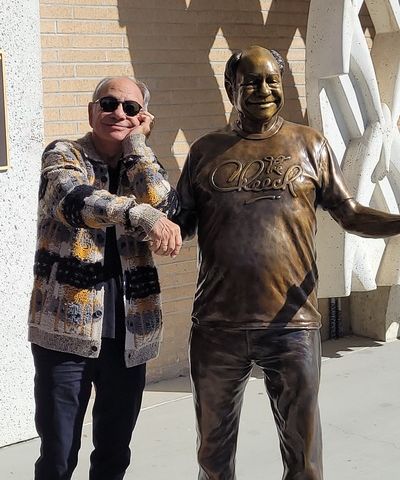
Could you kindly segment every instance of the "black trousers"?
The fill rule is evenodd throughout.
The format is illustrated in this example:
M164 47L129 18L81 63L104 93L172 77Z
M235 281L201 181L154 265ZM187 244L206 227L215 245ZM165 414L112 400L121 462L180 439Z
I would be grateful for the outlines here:
M320 377L320 335L318 330L228 330L194 325L191 332L190 349L191 374L197 420L199 480L235 480L235 460L239 422L244 391L254 363L260 366L264 373L264 379L279 436L284 469L283 480L322 480L322 452L319 410L317 401Z
M96 393L93 409L93 439L94 449L91 455L89 480L122 480L130 461L131 452L129 446L132 434L140 409L145 381L145 364L126 369L123 356L123 343L110 339L103 339L99 359L90 359L75 355L48 350L33 344L32 349L35 367L35 390L36 412L35 417L36 427L41 440L40 456L35 465L35 480L69 480L77 464L84 416L86 411L93 383Z

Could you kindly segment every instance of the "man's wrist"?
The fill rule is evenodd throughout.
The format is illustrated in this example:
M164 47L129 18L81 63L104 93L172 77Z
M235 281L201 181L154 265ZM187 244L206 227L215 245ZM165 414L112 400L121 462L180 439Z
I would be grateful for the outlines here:
M129 218L131 225L135 227L140 226L145 232L147 236L150 233L154 226L157 221L162 217L167 217L164 213L148 204L140 204L129 209Z
M131 133L124 139L122 143L123 151L123 156L126 157L130 155L137 155L141 156L145 154L146 147L146 136L142 133Z

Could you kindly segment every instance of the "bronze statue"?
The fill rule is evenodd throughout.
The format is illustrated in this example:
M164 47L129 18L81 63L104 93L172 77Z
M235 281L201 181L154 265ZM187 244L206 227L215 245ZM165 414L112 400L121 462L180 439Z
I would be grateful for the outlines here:
M235 458L239 420L244 390L254 363L261 367L279 435L284 468L283 480L322 480L321 432L317 397L320 377L320 315L317 309L317 277L315 242L317 204L322 205L345 230L364 236L381 237L400 233L400 216L381 212L361 205L352 198L339 167L324 137L312 128L284 121L279 115L284 102L281 76L284 68L284 61L278 52L255 46L231 55L225 69L225 84L230 100L239 113L237 123L203 136L192 145L178 185L182 209L177 220L186 238L198 233L201 263L192 316L193 323L190 342L190 363L198 430L199 480L235 480Z

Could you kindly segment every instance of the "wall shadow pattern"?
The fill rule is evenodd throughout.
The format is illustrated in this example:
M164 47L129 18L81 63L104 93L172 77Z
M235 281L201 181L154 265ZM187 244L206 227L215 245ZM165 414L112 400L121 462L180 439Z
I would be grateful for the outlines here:
M160 160L169 169L172 183L176 182L186 154L187 145L208 131L223 127L228 122L225 112L231 109L224 91L220 87L223 78L218 82L216 76L222 76L227 54L226 47L233 51L254 44L277 49L286 57L298 30L305 43L305 38L309 1L292 2L272 1L265 23L259 0L192 0L187 8L186 0L164 0L160 2L153 0L118 0L120 26L126 28L131 60L136 77L146 82L152 93L151 109L157 120L151 143ZM284 78L286 105L283 114L288 120L304 123L306 119L301 106L293 72L288 68ZM211 65L210 58L211 50L214 58L221 53L221 58ZM220 52L224 47L226 52Z

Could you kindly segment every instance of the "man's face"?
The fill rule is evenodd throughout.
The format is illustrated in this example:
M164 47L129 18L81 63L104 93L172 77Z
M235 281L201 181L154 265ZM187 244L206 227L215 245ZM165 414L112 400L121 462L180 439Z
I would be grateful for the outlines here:
M233 100L235 106L242 116L249 120L266 122L270 120L279 112L283 105L283 93L281 76L278 64L272 55L267 51L257 49L242 57L239 63L236 78L236 83L233 95Z
M130 133L132 129L140 124L140 122L136 115L131 117L124 112L122 104L118 105L117 109L111 112L104 112L100 106L99 102L95 103L91 102L88 107L89 115L89 122L95 136L107 143L120 143ZM143 107L143 96L138 86L130 80L126 78L118 78L111 80L105 84L99 93L98 98L107 97L113 97L120 101L135 101Z

